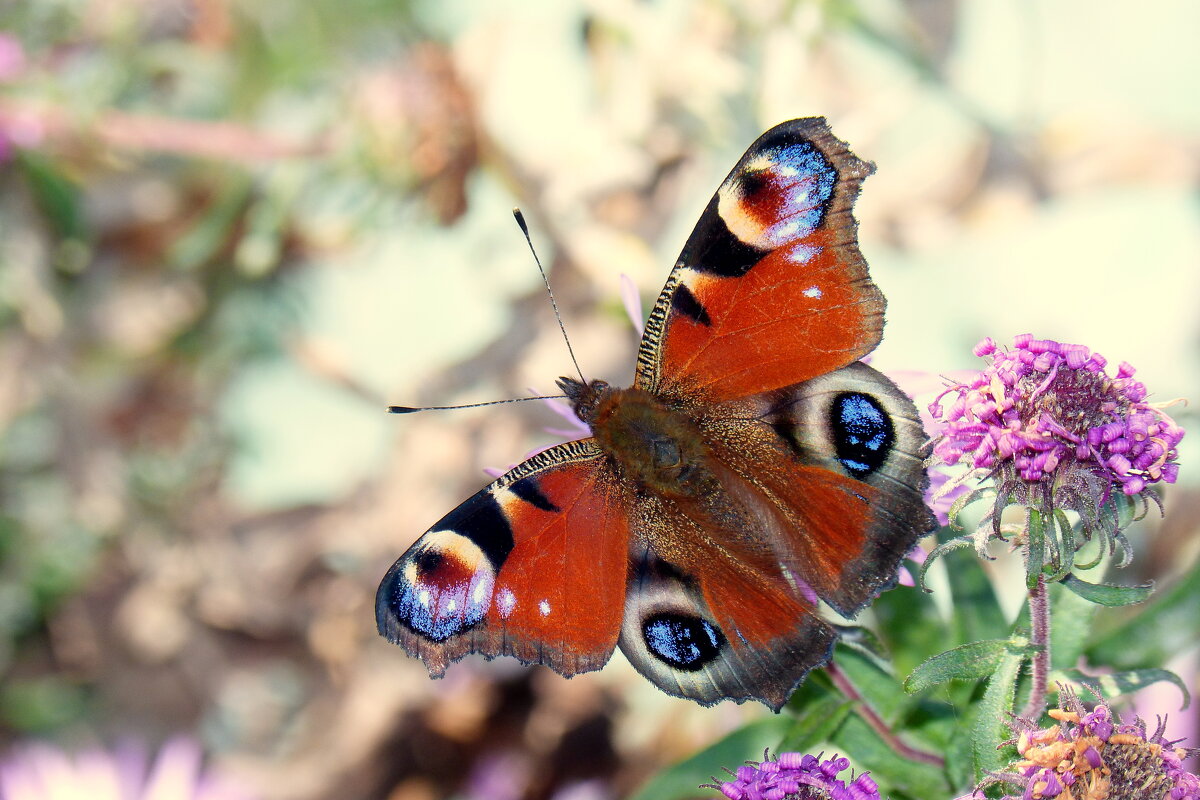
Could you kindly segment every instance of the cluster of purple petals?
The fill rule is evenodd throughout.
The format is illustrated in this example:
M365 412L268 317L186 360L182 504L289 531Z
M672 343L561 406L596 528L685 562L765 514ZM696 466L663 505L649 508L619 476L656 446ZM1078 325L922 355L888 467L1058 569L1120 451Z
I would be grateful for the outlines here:
M990 356L993 362L970 383L952 386L930 405L930 413L944 425L933 453L947 465L966 460L974 467L990 469L1009 461L1022 479L1033 483L1055 475L1060 466L1080 464L1119 483L1124 493L1132 496L1158 480L1173 484L1178 476L1177 447L1185 432L1168 415L1146 403L1146 386L1133 378L1135 368L1122 362L1114 379L1105 373L1106 359L1084 346L1037 339L1027 334L1016 337L1013 350L1000 350L989 337L974 348L976 356ZM949 408L943 408L943 398L954 396Z
M1044 767L1030 766L1022 773L1029 779L1021 800L1038 800L1042 798L1057 797L1063 793L1064 787L1073 786L1076 782L1076 776L1070 772L1060 774L1052 768Z
M1186 770L1181 760L1173 749L1165 748L1161 753L1166 773L1173 781L1174 785L1166 797L1170 800L1200 800L1200 777Z
M848 784L838 778L839 773L849 768L850 760L837 756L824 760L810 754L782 753L777 760L767 760L755 766L748 765L738 768L733 780L716 786L729 800L880 800L877 784L866 773L862 773Z

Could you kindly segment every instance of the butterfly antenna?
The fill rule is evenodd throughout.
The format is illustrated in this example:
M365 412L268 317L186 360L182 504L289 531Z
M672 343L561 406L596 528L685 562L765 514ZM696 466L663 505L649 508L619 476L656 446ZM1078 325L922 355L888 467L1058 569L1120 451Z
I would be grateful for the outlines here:
M523 214L520 209L515 207L513 211L514 216L524 235L535 260L549 296L553 311L563 336L572 361L577 372L580 376L582 383L586 384L587 380L582 373L565 329L555 298L551 289L547 274L540 260L532 243L528 227Z
M422 407L388 406L388 413L405 414L433 410L452 410L474 408L486 406L535 400L566 399L566 395L556 395L552 396L544 396L524 397L462 405Z

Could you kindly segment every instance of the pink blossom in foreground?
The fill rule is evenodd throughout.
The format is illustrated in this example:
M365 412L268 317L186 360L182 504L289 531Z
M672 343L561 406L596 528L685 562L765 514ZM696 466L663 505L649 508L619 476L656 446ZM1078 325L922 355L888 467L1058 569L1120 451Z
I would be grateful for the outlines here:
M0 800L249 800L254 795L202 768L202 754L198 745L189 739L177 738L166 743L154 758L148 762L145 753L130 746L111 752L97 748L71 755L45 744L27 744L12 749L0 762Z

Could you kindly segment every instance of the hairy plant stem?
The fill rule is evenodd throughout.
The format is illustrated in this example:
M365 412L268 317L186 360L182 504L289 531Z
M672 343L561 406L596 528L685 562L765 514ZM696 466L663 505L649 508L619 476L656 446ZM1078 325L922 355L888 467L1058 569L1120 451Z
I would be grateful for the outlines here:
M944 760L935 754L916 749L906 744L893 732L879 714L867 703L848 678L832 660L825 666L825 670L837 688L848 698L855 702L857 706L856 710L868 724L888 745L894 752L910 760L928 764L940 768L944 768Z
M1040 648L1034 655L1032 661L1032 684L1029 699L1019 716L1034 723L1040 719L1045 707L1048 679L1050 668L1050 610L1047 598L1047 589L1044 575L1039 574L1034 587L1030 589L1028 597L1032 630L1031 644Z

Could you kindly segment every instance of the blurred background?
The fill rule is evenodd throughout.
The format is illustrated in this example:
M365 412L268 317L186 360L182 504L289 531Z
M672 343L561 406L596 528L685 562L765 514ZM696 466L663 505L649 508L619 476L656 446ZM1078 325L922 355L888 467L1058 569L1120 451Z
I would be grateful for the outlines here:
M550 443L557 418L538 403L389 418L386 405L450 404L522 396L572 371L548 302L509 209L524 208L584 371L624 386L632 379L636 335L619 299L619 275L630 275L648 306L709 196L743 150L770 124L819 114L876 169L857 206L863 252L889 301L887 333L873 364L887 371L935 374L972 367L974 342L1026 333L1089 345L1115 362L1131 361L1156 399L1200 398L1200 48L1200 6L1192 0L1159 0L1151 12L1118 0L962 0L624 0L493 2L474 0L9 0L0 3L0 745L18 762L33 739L70 751L188 739L248 798L599 800L628 796L659 770L750 724L725 766L761 753L785 722L758 706L699 707L658 693L622 660L569 682L543 669L468 657L439 681L374 632L373 593L385 569L430 524L530 449ZM1184 442L1181 482L1166 493L1167 515L1132 534L1140 555L1129 578L1169 580L1197 555L1197 433ZM1171 410L1185 428L1196 425L1196 405ZM1174 714L1179 692L1168 687L1161 704ZM1194 716L1176 719L1194 737Z

